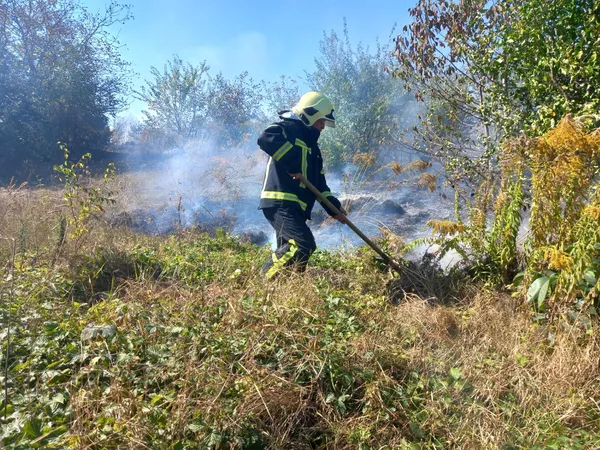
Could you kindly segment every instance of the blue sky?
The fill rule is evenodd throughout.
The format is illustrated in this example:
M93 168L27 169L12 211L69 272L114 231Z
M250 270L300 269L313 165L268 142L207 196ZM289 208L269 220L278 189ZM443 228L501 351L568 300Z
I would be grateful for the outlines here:
M131 4L134 19L114 28L113 32L118 33L120 42L124 45L123 56L133 64L133 69L140 75L134 78L134 86L138 88L149 75L151 65L160 69L176 53L185 61L195 64L206 60L213 75L221 71L228 78L246 71L256 80L274 80L283 75L298 77L314 68L314 59L319 53L319 44L324 32L333 30L341 34L345 17L352 42L373 45L378 37L380 43L386 43L395 24L398 32L409 19L407 11L417 0L345 0L326 0L317 2L256 0L252 1L232 0L133 0L125 3ZM103 9L108 0L81 0L93 12ZM142 106L137 102L131 105L131 112L136 115Z

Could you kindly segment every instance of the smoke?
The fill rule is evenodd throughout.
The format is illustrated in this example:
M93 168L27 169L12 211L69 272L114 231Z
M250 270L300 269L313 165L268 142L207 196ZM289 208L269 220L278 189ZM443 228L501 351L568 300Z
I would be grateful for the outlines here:
M258 201L266 155L249 145L225 150L220 149L211 138L186 143L184 148L179 148L144 166L141 171L124 174L125 181L122 190L122 212L117 220L126 220L133 227L152 234L164 234L187 228L199 228L209 231L221 228L233 234L241 234L261 224L264 219L258 210ZM130 166L141 160L137 158L129 162Z
M255 144L254 136L248 136L247 141L235 147L221 148L216 144L217 140L208 138L193 141L151 162L139 158L128 162L130 166L138 164L141 170L124 174L121 211L113 220L126 223L143 232L160 235L175 232L182 229L197 228L211 232L219 228L260 245L274 242L274 234L258 207L261 187L268 158ZM393 185L387 178L394 173L389 168L367 182L358 182L354 179L358 166L349 165L341 174L328 173L328 185L349 212L349 217L362 232L373 238L385 233L399 235L407 242L428 234L424 224L431 219L449 219L452 214L452 205L441 190L432 194L426 189L407 184ZM349 249L364 243L350 228L328 217L320 205L316 202L313 212L313 220L309 223L319 247L327 249Z
M443 184L443 166L434 161L427 155L416 151L411 145L415 139L413 127L419 123L419 116L423 111L423 105L406 95L397 96L390 109L397 121L397 130L390 142L371 149L366 149L355 156L352 162L345 165L340 171L328 173L328 185L341 201L346 210L350 212L350 219L367 235L373 237L389 233L397 235L407 242L430 235L430 230L424 225L431 219L448 220L453 217L453 192ZM341 246L352 247L363 243L348 227L339 226L316 232L321 235L321 245L329 248ZM429 174L431 180L435 180L433 193L422 181L422 173ZM426 247L420 247L413 257L418 257L425 252Z

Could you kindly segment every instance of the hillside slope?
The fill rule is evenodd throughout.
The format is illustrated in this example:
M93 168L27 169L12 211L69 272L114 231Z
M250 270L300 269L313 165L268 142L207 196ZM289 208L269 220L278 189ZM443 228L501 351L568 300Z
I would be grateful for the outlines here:
M165 237L151 237L96 222L84 236L56 246L57 220L50 207L58 192L3 192L2 243L1 293L2 391L0 443L6 448L182 449L203 448L487 448L598 448L600 444L599 346L596 328L580 329L558 322L553 326L533 322L531 313L506 294L487 292L474 286L464 288L462 295L445 304L411 295L397 306L389 303L389 274L376 265L368 248L352 254L317 252L305 274L291 273L267 284L258 271L268 249L240 243L222 232L212 236L191 230Z

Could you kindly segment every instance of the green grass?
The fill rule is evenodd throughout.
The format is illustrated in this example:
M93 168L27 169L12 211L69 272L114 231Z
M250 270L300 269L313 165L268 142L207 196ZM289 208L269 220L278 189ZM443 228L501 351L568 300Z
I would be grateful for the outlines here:
M472 285L451 305L433 305L414 296L396 307L388 302L389 273L382 271L366 249L350 255L318 251L305 274L291 273L266 283L259 270L268 249L240 243L222 231L212 236L191 231L157 239L96 223L81 240L66 243L57 257L55 250L56 217L43 216L34 222L35 200L25 197L2 200L14 212L0 217L4 266L0 269L2 382L0 444L9 449L51 448L136 449L256 448L415 449L477 448L588 449L600 447L599 347L596 325L583 331L563 324L536 325L529 312L507 294L484 292ZM19 214L29 214L28 220L17 220Z

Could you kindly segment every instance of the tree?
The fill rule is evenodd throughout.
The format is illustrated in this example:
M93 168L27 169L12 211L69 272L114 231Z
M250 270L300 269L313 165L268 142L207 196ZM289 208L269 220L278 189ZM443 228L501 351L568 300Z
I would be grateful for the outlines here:
M257 124L265 121L261 108L263 97L260 83L255 83L245 72L229 80L220 73L209 83L209 132L211 137L220 148L224 148L239 145L252 134L255 134Z
M425 101L427 109L417 130L421 139L414 144L445 162L451 176L458 178L475 178L496 167L495 154L499 144L509 138L525 133L535 136L545 132L568 112L577 116L597 114L600 104L600 50L596 42L600 31L600 2L596 0L558 0L550 3L540 0L455 1L451 0L421 0L409 12L413 20L396 39L395 53L398 63L394 74L408 84L417 99Z
M302 94L300 93L297 80L282 75L277 82L263 82L263 89L265 100L265 116L268 117L272 120L278 120L278 113L285 110L290 110L298 101Z
M109 26L129 19L129 7L111 2L102 13L92 14L75 1L67 0L8 0L0 3L0 136L3 152L0 158L5 174L10 175L25 163L36 165L57 162L62 156L57 141L67 144L76 159L86 152L103 150L109 142L108 115L113 115L123 106L128 77L128 64L120 58L118 41L108 32Z
M124 116L119 115L112 118L110 127L111 133L111 148L115 149L122 148L135 144L134 140L139 139L139 129L140 123L138 119L132 115Z
M148 109L142 113L146 116L145 127L165 134L166 140L171 142L171 146L182 145L190 139L197 136L199 130L206 119L208 111L207 84L207 74L209 67L205 62L195 65L184 63L179 56L174 55L173 60L166 63L162 73L155 67L150 68L154 79L146 82L140 91L136 91L137 98L147 103Z
M323 147L328 150L325 154L331 165L338 165L351 161L355 154L368 152L376 157L382 149L396 147L398 143L396 137L397 130L401 129L403 117L402 110L411 99L404 95L402 86L394 81L387 70L391 61L379 44L373 53L360 44L354 49L350 42L347 28L345 26L342 39L333 30L329 35L325 33L320 48L320 57L315 60L317 70L306 75L312 89L323 93L331 99L336 108L338 126L323 135Z
M600 107L600 48L598 39L600 35L600 0L561 0L550 2L531 0L520 2L510 0L498 4L505 17L498 27L498 31L493 36L498 44L493 58L489 53L481 56L485 74L496 82L490 84L490 96L517 108L516 120L507 120L511 128L504 130L509 134L528 130L535 135L540 135L555 127L560 119L569 113L577 116L598 114ZM600 117L596 117L596 125L600 124Z
M150 143L158 149L166 150L176 147L182 147L196 139L209 139L219 148L237 145L248 136L256 122L263 118L261 107L263 97L260 84L253 81L246 72L228 80L220 73L213 78L208 75L209 67L205 62L195 65L185 62L175 54L172 61L167 62L161 74L155 67L150 68L154 79L147 82L136 94L137 98L147 103L149 109L144 111L145 119L141 138L143 142Z

